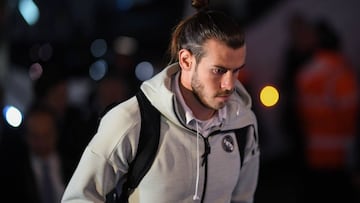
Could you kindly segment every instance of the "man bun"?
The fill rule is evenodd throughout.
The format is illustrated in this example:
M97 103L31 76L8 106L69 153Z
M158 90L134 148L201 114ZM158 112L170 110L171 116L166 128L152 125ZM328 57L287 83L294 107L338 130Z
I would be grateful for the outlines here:
M209 1L211 0L192 0L192 7L193 7L198 11L205 9L209 6Z

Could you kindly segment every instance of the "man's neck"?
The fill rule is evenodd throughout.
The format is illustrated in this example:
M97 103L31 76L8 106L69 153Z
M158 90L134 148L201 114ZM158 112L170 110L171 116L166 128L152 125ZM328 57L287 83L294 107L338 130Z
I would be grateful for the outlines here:
M191 110L193 114L197 119L202 120L208 120L213 117L214 113L215 115L216 110L211 109L203 105L199 100L194 94L192 91L183 86L181 82L179 82L180 90L186 104Z

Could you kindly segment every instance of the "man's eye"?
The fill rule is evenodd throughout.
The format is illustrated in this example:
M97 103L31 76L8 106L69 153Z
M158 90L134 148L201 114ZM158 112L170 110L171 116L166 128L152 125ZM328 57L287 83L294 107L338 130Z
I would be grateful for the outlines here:
M227 72L227 70L225 69L220 68L216 68L212 70L214 71L213 72L216 74L223 74Z

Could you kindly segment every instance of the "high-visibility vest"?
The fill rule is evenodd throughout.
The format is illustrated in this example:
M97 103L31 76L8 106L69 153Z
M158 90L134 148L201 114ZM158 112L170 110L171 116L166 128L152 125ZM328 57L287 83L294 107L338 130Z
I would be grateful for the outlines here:
M298 109L301 123L300 124L303 128L306 144L306 155L309 166L315 168L337 169L345 167L349 150L349 146L356 133L356 128L357 116L359 105L359 97L357 79L352 67L348 64L342 55L334 52L322 51L314 56L314 59L302 69L300 71L296 78L296 84L298 93L297 100Z

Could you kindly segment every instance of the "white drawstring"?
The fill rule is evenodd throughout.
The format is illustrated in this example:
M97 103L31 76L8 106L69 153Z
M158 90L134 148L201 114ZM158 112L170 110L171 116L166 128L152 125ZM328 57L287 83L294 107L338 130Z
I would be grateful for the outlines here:
M199 151L199 134L198 123L196 122L197 137L196 138L196 151L197 161L197 165L196 180L195 193L193 197L193 200L200 200L200 198L198 194L199 177L200 166Z

